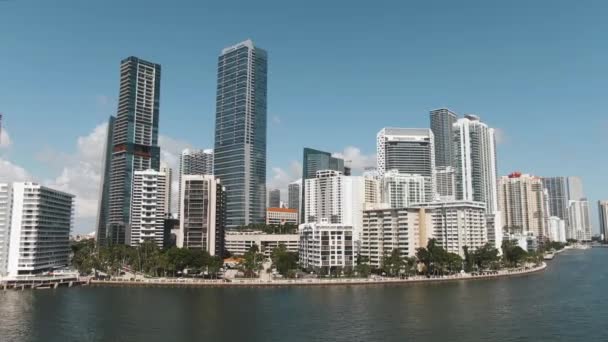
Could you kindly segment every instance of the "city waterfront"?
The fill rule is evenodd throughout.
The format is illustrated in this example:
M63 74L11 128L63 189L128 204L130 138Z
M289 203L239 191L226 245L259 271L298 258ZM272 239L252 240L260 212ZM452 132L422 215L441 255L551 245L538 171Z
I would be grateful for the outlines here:
M3 341L180 341L199 340L222 341L399 341L407 340L428 341L570 341L574 340L595 341L603 340L608 330L603 321L608 314L608 301L601 295L608 273L602 262L608 258L608 249L596 248L590 250L569 250L556 257L545 271L523 276L484 280L418 284L269 288L132 288L88 287L25 291L7 291L0 293L0 335Z

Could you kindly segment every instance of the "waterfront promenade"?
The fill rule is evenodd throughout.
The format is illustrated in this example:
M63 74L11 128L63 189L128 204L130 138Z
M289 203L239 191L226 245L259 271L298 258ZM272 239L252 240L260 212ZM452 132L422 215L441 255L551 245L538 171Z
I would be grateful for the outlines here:
M238 278L227 281L221 279L217 280L194 279L184 278L180 279L170 278L150 278L135 280L114 279L110 280L96 280L92 279L87 283L92 286L140 287L252 287L250 286L263 287L304 286L361 285L396 284L453 281L487 279L523 275L543 271L547 266L546 262L537 266L491 272L487 272L479 274L461 274L446 276L415 276L404 278L376 277L364 278L315 278L293 279L282 279L264 280L256 278L254 279L242 279Z

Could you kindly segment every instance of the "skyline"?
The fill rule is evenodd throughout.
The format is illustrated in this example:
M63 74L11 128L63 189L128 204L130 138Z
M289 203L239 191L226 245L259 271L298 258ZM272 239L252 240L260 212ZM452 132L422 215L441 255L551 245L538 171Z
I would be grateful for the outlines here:
M529 65L516 57L503 71L503 59L494 55L497 51L486 51L495 62L476 66L477 58L465 64L465 58L484 51L483 47L449 56L427 55L431 62L422 63L420 53L435 52L424 43L413 42L415 55L395 47L394 54L376 65L368 65L366 58L384 51L366 35L368 55L358 49L357 42L327 37L314 44L319 32L306 33L297 29L298 45L288 39L276 40L280 34L242 24L249 32L214 33L216 41L203 45L204 54L182 46L178 56L166 53L170 46L149 48L145 39L118 41L115 47L85 62L70 59L68 64L56 59L65 53L60 46L76 52L80 49L99 52L76 34L72 43L60 41L57 47L41 44L19 44L19 40L30 42L37 25L48 24L48 19L42 19L33 29L17 32L7 39L7 56L0 73L12 81L0 84L0 112L4 114L2 147L0 151L0 178L26 172L34 179L77 195L77 217L75 233L93 231L97 207L102 143L105 133L103 124L116 110L119 61L131 54L163 65L160 131L161 158L175 168L181 147L205 148L213 147L213 133L216 59L222 48L250 38L269 52L268 188L280 187L285 201L287 183L296 179L294 170L300 163L302 147L342 153L357 173L365 166L374 166L375 134L384 126L428 128L428 111L444 106L460 114L473 112L489 125L499 130L498 159L499 176L517 170L539 176L581 176L591 203L608 197L608 190L600 171L606 164L599 157L602 134L608 123L596 109L604 107L599 76L592 62L597 58L598 66L606 51L593 49L596 54L571 51L550 57L553 40L538 41L538 36L522 40L519 53L530 58ZM8 14L22 6L16 2L2 2L0 6L3 31L16 21ZM80 23L48 28L65 40L68 32L86 23L86 12ZM112 45L111 34L94 32L101 41L99 51ZM389 15L387 26L396 26L402 34L411 26L395 24L396 17ZM391 11L374 9L369 15L377 19ZM593 231L598 231L596 206L592 205ZM54 81L53 88L46 82L38 85L40 73ZM522 63L529 67L526 81L524 70L509 70ZM547 38L575 38L558 31L551 35ZM53 9L43 6L32 11L34 16ZM481 33L457 31L471 39ZM320 22L329 25L328 17L318 15ZM539 49L525 44L536 42L543 46ZM589 19L588 30L591 25L606 25ZM542 56L525 53L543 51L548 48ZM353 59L343 64L343 53ZM568 94L581 100L567 102ZM521 39L526 33L513 28ZM571 64L556 70L567 59ZM119 15L117 20L119 27L125 18ZM489 87L487 80L499 75ZM470 76L467 82L454 82L465 77ZM458 38L456 34L444 33L449 38ZM489 28L494 34L500 24ZM183 12L190 24L193 17ZM568 44L585 44L585 39ZM555 132L554 136L546 136L543 132ZM578 113L582 120L571 120ZM516 121L511 114L520 113ZM457 89L463 83L469 88ZM437 39L445 44L450 39ZM529 146L539 146L534 152ZM581 85L573 90L571 84Z

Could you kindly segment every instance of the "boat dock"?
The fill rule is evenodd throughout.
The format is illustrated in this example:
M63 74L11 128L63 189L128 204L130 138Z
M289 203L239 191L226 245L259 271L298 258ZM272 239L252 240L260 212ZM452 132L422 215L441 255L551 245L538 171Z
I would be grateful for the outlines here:
M72 274L63 274L61 275L37 276L21 276L13 278L0 278L0 289L5 290L14 290L37 289L48 289L62 287L70 287L88 284L87 281L79 279L78 275Z

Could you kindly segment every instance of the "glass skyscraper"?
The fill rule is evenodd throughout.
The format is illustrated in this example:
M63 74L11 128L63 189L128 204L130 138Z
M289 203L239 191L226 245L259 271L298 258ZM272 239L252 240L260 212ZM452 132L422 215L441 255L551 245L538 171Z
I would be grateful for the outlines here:
M453 131L453 125L457 119L457 115L448 109L442 108L430 112L430 126L434 136L435 162L436 167L443 167L454 166L455 157L453 143L454 138Z
M226 207L227 228L234 228L245 225L264 222L266 202L266 145L267 123L267 52L255 46L250 39L224 49L218 59L218 75L216 105L214 173L221 181L226 190Z
M129 57L121 61L120 74L120 85L117 114L115 119L111 119L108 129L107 146L112 146L106 150L102 190L97 231L99 243L106 243L125 244L130 240L131 199L132 193L134 172L150 169L158 171L160 166L160 150L158 143L159 106L161 66L135 57Z

